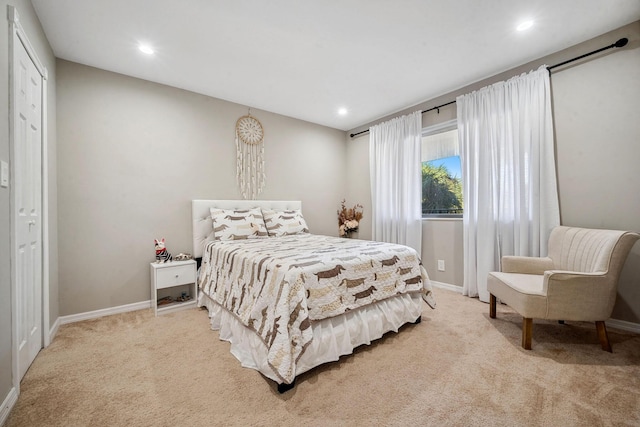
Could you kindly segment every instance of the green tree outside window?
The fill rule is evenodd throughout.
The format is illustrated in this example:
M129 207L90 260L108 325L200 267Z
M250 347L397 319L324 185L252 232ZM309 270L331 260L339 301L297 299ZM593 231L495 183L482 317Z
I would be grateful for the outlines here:
M422 163L422 214L462 214L463 210L462 183L460 178L451 175L451 174L445 165L433 165L434 161Z

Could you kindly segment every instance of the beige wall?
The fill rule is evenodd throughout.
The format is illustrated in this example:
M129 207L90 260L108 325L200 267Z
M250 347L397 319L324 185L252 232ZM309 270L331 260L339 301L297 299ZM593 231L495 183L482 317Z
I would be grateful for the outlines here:
M363 217L360 223L358 234L358 238L363 239L371 239L372 233L371 210L372 203L371 198L370 182L369 163L369 139L366 135L351 139L347 134L346 139L348 164L346 173L347 173L348 190L346 203L349 208L358 203L363 205Z
M60 268L60 315L67 315L149 300L149 262L154 261L153 239L165 237L170 253L192 252L190 204L191 199L241 199L236 182L236 160L234 128L237 119L248 112L247 107L177 89L65 61L58 59L58 132ZM303 211L312 233L338 235L335 214L341 199L345 197L346 145L344 132L253 109L251 114L260 120L265 130L266 187L260 199L302 200Z
M57 256L57 233L56 229L57 217L56 176L56 113L55 109L56 97L55 83L56 75L54 55L29 0L16 0L8 1L0 0L0 83L0 123L0 159L9 163L11 170L12 166L9 142L9 54L9 22L7 18L7 5L13 5L18 12L20 23L41 62L48 70L48 135L49 155L46 161L49 168L48 178L50 187L49 193L50 265L49 283L50 289L50 298L48 302L51 325L58 317L58 279ZM11 218L10 203L10 188L0 188L0 403L4 401L12 387L12 323L10 259ZM4 408L0 407L0 414Z
M636 22L630 29L620 34L628 37L630 42L627 48L598 59L554 73L552 79L553 103L556 135L557 167L561 213L561 222L566 225L599 228L607 228L640 231L640 39L640 22ZM619 285L617 300L612 317L640 324L640 243L636 243L625 265Z
M464 277L463 264L463 223L461 219L430 219L428 220L423 220L422 235L422 262L429 274L430 279L437 282L458 286L462 286ZM445 265L445 271L438 271L437 264L437 260L443 260Z
M640 160L640 122L637 117L640 99L640 21L584 43L486 79L398 113L403 114L419 109L424 110L454 100L458 96L536 68L543 64L552 65L610 44L622 37L629 37L630 43L622 50L611 51L553 71L552 78L553 103L556 140L558 182L562 223L567 225L640 231L640 182L637 165ZM462 221L424 220L423 225L423 242L422 259L432 280L460 286L463 282ZM640 324L640 243L636 243L624 267L619 285L618 298L612 318ZM348 147L351 183L354 190L349 195L354 199L370 200L369 173L362 168L367 167L360 157L368 157L368 135L352 138ZM454 104L435 111L423 114L423 126L428 126L446 121L457 116ZM437 272L437 259L445 260L446 272ZM362 131L366 126L351 130L350 133ZM390 116L379 121L389 120Z

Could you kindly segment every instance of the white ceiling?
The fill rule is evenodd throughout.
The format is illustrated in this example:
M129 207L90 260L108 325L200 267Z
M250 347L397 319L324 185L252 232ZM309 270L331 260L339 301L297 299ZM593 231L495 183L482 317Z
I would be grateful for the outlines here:
M389 114L578 43L640 19L640 0L245 0L32 0L56 57L152 81L343 130L349 130ZM524 19L535 19L535 25L527 32L516 32L515 26ZM156 55L146 56L136 48L141 41L155 47ZM349 109L346 117L336 114L340 106Z

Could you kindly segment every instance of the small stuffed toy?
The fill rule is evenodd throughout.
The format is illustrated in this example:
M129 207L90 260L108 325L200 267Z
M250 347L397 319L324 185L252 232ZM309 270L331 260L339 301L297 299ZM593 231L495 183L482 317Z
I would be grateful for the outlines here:
M192 255L190 254L184 253L180 253L174 257L174 260L177 261L191 260L192 259Z
M160 241L156 239L154 241L155 245L156 257L156 263L164 263L168 261L172 261L172 256L167 250L165 246L165 240L163 237Z

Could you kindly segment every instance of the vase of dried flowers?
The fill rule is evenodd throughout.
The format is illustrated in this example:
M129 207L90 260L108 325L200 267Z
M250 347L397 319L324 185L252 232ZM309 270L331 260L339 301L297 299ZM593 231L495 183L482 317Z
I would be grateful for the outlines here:
M353 208L347 208L345 198L341 202L341 207L337 212L338 216L339 232L340 237L350 238L358 232L359 224L363 216L363 206L359 204L354 205Z

